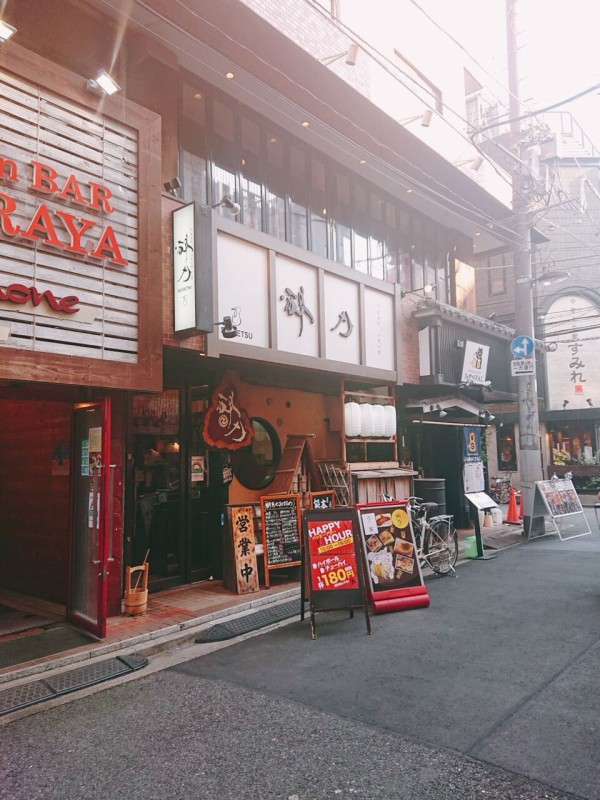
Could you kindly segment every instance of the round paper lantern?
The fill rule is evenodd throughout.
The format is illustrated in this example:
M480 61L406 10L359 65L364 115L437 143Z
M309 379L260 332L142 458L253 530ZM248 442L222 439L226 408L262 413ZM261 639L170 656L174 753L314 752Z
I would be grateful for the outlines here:
M345 433L347 438L355 438L361 435L361 416L359 403L353 402L349 402L344 404L344 411Z
M372 405L373 415L373 437L385 437L385 427L384 406L377 404Z
M374 436L373 413L373 406L368 403L364 403L360 405L361 421L361 425L360 436L366 438L371 438Z
M396 421L396 410L394 405L388 405L384 407L384 418L385 422L384 431L385 431L384 435L387 437L392 437L396 435L397 428Z

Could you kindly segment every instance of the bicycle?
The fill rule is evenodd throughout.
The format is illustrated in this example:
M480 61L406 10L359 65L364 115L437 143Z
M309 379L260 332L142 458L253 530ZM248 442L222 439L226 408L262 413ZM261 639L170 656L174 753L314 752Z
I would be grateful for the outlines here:
M511 489L511 477L512 473L508 472L505 477L495 476L490 478L490 496L496 503L505 504L509 502Z
M446 575L453 571L458 557L458 539L452 515L438 515L428 518L429 514L438 508L438 504L433 502L426 502L421 498L412 496L408 498L414 537L417 550L417 555L421 567L429 566L435 574ZM382 492L382 499L387 502L393 502L394 498Z

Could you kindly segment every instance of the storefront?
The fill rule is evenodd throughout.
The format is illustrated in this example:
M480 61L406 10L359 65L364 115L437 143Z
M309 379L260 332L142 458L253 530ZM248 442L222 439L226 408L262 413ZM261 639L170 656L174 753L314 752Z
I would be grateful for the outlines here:
M55 604L79 625L102 637L107 615L119 613L122 594L124 516L128 392L160 390L162 383L161 331L149 323L159 315L159 299L148 288L160 280L160 240L158 116L127 101L104 101L86 92L80 77L15 45L0 51L0 82L4 100L3 135L0 156L0 409L4 423L3 448L0 463L0 591L25 594Z

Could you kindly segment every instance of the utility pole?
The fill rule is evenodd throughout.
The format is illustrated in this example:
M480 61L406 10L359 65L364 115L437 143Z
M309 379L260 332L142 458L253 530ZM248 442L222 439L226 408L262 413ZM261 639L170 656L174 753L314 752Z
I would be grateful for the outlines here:
M531 245L531 217L530 212L533 196L533 176L524 164L527 160L520 151L522 138L519 118L521 114L517 57L517 38L518 0L506 0L507 54L510 124L510 149L514 156L512 175L512 193L515 218L515 229L518 239L514 254L515 276L515 327L517 336L534 337L534 320ZM533 505L535 482L543 479L541 461L540 430L538 409L536 377L535 373L518 375L519 449L519 466L521 481L525 531L529 529L531 522L530 516Z

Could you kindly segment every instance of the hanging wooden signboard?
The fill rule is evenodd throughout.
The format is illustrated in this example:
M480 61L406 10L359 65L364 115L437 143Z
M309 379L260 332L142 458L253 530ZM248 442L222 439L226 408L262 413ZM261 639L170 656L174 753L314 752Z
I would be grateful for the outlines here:
M301 516L300 495L294 494L265 495L261 499L261 506L264 554L265 584L266 588L270 588L270 570L285 568L301 564Z
M233 538L233 558L235 573L235 589L238 594L242 594L259 591L259 582L253 512L252 506L228 506L230 528Z
M362 535L367 567L367 590L371 599L375 613L410 609L429 606L430 598L423 579L417 548L412 528L408 501L393 501L382 503L362 504L356 506Z
M312 639L316 638L315 612L349 609L352 617L354 608L364 608L368 634L371 633L367 596L365 590L364 559L356 514L353 508L320 508L305 510L303 514L303 573L301 607L303 620L305 600L309 599Z
M550 516L552 524L556 532L562 541L580 536L591 534L580 500L571 480L555 478L547 481L536 481L535 486L532 512L529 518L528 539L532 539L533 518ZM567 536L562 535L566 527L563 518L569 517L580 514L582 518L582 526L586 530L580 530ZM570 529L575 529L574 525L567 523Z
M336 497L335 490L332 489L328 490L309 493L309 500L310 508L315 509L319 509L332 508L336 506Z

